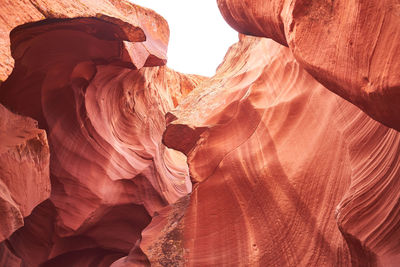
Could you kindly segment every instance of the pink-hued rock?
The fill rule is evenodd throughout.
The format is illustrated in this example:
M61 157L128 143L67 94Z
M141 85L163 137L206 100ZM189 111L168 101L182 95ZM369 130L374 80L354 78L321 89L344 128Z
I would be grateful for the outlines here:
M124 40L128 51L135 54L135 57L131 59L133 63L141 64L145 63L148 58L152 60L156 59L165 63L166 59L166 53L169 36L169 30L168 25L164 19L152 10L143 8L124 0L55 0L50 1L46 0L5 0L0 3L0 8L1 12L0 19L0 79L5 80L12 70L14 61L11 57L9 33L13 28L26 23L47 19L60 19L88 17L97 18L108 22L116 28L115 32ZM86 25L86 30L91 31L90 25ZM134 45L136 49L129 48Z
M108 266L113 262L127 254L140 234L141 227L148 224L150 219L143 207L136 205L121 205L102 209L95 214L92 219L92 225L88 223L76 232L75 235L67 237L60 237L57 226L53 225L57 217L57 211L54 205L50 201L46 201L37 207L30 217L26 219L25 226L14 233L8 241L12 248L27 266L38 266L42 264L45 266Z
M31 0L7 1L0 2L0 38L0 78L7 78L0 86L0 266L75 266L79 267L184 266L393 266L400 265L400 133L372 119L368 115L395 129L398 125L397 58L397 6L393 0L374 3L361 0L356 3L301 0L285 1L217 0L223 16L239 32L275 39L239 35L239 42L230 48L213 78L178 73L165 66L169 30L166 21L150 10L120 0ZM366 77L370 83L368 88L359 82Z
M284 29L284 21L285 17L282 18L282 12L284 15L289 1L281 0L272 0L268 1L256 0L217 0L218 6L222 15L229 25L239 32L244 34L262 37L268 37L283 45L287 45Z
M7 238L15 231L24 225L23 219L31 213L35 206L47 199L50 195L50 185L49 168L50 154L45 131L38 129L37 122L30 118L14 114L0 104L0 218L0 242Z
M48 134L51 156L50 168L52 184L51 200L38 207L27 220L25 226L11 236L9 243L24 263L34 267L41 264L52 266L107 266L125 255L139 243L142 229L147 226L156 211L186 195L192 190L185 156L179 152L166 148L161 142L162 134L165 129L165 113L177 104L183 96L205 78L200 76L180 74L164 66L168 31L167 23L152 11L135 6L130 10L132 4L116 1L115 5L125 17L129 15L128 23L123 23L117 18L94 15L93 10L68 13L67 19L57 13L56 18L25 24L14 29L11 33L11 53L15 60L15 66L12 73L0 87L0 101L13 111L35 118ZM146 258L142 253L138 253L137 258ZM147 30L148 25L153 25L152 31ZM131 21L138 22L139 28ZM78 18L68 18L75 14Z
M26 266L39 266L42 262L46 261L50 253L55 240L54 233L55 232L54 221L58 217L54 206L50 200L47 200L36 206L31 215L26 218L24 227L19 229L6 241L11 248L15 256L19 258Z
M187 156L192 180L196 183L188 205L183 215L173 223L168 222L166 214L153 222L144 230L141 248L155 266L162 264L165 258L161 241L172 235L171 224L181 233L172 239L173 248L181 253L179 265L185 266L227 265L232 266L372 266L399 256L399 178L400 134L373 120L356 107L327 90L302 68L287 48L267 39L241 36L241 41L231 48L215 76L198 87L168 116L173 121L168 125L163 139L166 145L184 152Z
M21 260L12 253L9 248L5 242L1 242L3 243L0 243L0 266L15 267L20 267L21 265Z
M184 266L185 264L191 264L189 258L187 258L185 254L183 230L183 225L181 221L185 213L190 201L190 195L182 198L173 204L166 207L158 212L153 218L151 223L142 233L142 241L138 246L133 248L128 256L117 261L110 267L122 267L145 266L174 266ZM138 256L138 253L143 253L143 248L146 256L146 261L141 260ZM203 264L208 265L212 263L208 261Z
M330 90L356 105L373 118L394 129L400 131L400 74L400 3L396 0L386 0L380 1L362 0L350 2L346 0L332 1L290 0L275 0L271 1L255 0L217 0L222 14L228 23L234 28L243 33L271 38L284 45L288 45L297 61L316 79Z

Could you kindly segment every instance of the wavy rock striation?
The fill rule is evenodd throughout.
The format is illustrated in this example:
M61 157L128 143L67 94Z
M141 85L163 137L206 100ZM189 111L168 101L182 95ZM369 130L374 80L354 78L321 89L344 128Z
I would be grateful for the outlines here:
M399 254L399 178L400 134L371 119L359 109L327 90L307 73L295 59L289 49L267 39L241 36L241 41L230 49L216 75L191 92L176 110L167 115L172 122L168 126L163 138L165 145L186 153L192 179L195 184L191 198L172 228L168 218L154 220L144 232L141 247L154 265L161 265L167 258L161 241L172 235L171 244L182 256L181 266L231 265L236 266L374 266L382 262L394 264Z
M12 29L19 25L45 19L57 19L80 18L85 17L98 18L105 22L109 22L114 28L111 35L117 34L117 39L122 40L127 47L136 49L127 49L133 53L131 60L138 65L144 64L148 57L157 58L165 63L166 52L169 36L169 30L168 25L164 19L152 10L143 8L124 0L104 0L100 1L92 0L57 0L53 1L41 0L22 0L18 1L8 0L0 2L0 8L3 12L0 16L0 59L0 79L4 81L11 72L13 68L13 58L11 57L9 33ZM81 30L91 31L91 25L86 23L86 28ZM108 39L114 37L108 36Z
M400 152L398 74L398 6L394 0L373 3L362 0L351 3L343 1L257 1L217 0L224 18L239 32L262 37L239 35L239 42L231 47L213 78L178 73L165 66L169 31L165 20L150 10L120 0L63 0L3 1L0 5L1 14L0 77L7 78L0 86L0 266L110 266L115 267L152 266L398 266L400 262Z
M50 168L52 188L50 199L38 206L26 221L25 226L13 234L7 242L13 253L29 266L107 266L125 255L140 242L141 230L147 226L156 211L188 194L191 188L185 156L162 145L161 140L165 125L164 115L185 95L205 78L194 75L183 75L164 67L168 36L167 22L153 12L124 2L104 1L94 10L80 9L85 1L72 8L65 17L54 11L76 3L62 1L53 3L47 11L53 18L20 26L11 31L11 52L16 64L9 78L1 85L0 101L14 112L35 118L48 134L51 156ZM123 21L116 16L97 15L104 10L113 15L115 9L129 20ZM137 257L147 261L142 252Z
M217 0L222 14L228 23L241 33L271 38L281 44L288 45L297 61L315 78L330 90L356 105L373 118L394 129L400 130L400 77L399 73L400 67L400 41L400 3L396 0L373 1L363 0L351 2L344 0L337 1L285 0L264 1L260 0Z

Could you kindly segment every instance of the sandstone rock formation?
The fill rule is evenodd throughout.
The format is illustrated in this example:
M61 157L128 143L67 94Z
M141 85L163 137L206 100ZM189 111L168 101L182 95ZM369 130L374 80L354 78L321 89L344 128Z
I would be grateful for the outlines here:
M21 0L0 3L2 36L0 73L5 80L0 86L0 122L0 227L0 266L110 266L114 267L151 266L398 266L400 262L400 137L398 120L397 63L399 40L387 38L389 32L396 38L396 4L389 10L390 0L373 5L363 1L351 4L344 2L217 0L223 15L230 24L240 32L262 37L239 35L240 41L230 48L213 78L178 73L165 66L169 30L166 21L153 11L119 0L91 0L69 1ZM366 68L371 87L362 86ZM383 19L379 30L371 24ZM48 167L50 161L51 195ZM374 20L365 24L366 17ZM357 39L350 32L355 30Z
M185 156L160 144L165 125L164 115L185 95L204 78L196 75L183 75L164 67L168 36L167 22L153 12L124 2L93 2L93 9L80 9L86 1L68 11L68 2L59 1L51 4L51 11L42 12L57 17L19 26L10 33L11 53L15 61L13 72L1 86L0 101L11 110L38 120L39 126L47 130L51 153L50 167L52 187L50 199L38 206L25 223L25 227L14 233L7 242L13 253L29 266L47 265L52 266L107 266L128 253L140 240L141 231L150 221L156 211L188 194L191 188ZM97 14L105 9L110 14L109 5L129 19L125 21L113 17ZM56 12L60 6L66 14Z
M0 8L3 12L0 16L0 59L0 79L5 80L13 68L13 60L11 57L9 34L11 30L17 26L27 23L45 19L63 19L88 17L102 19L100 21L109 22L109 28L112 28L112 36L102 36L106 39L120 39L128 47L127 51L130 56L130 61L141 67L150 55L149 61L153 59L158 59L161 64L165 63L166 52L169 36L169 29L165 20L153 11L132 4L127 1L113 0L104 0L100 1L94 0L58 0L54 1L40 0L22 0L18 1L8 0L0 1ZM85 25L81 25L81 30L90 32L95 25L88 23ZM104 33L98 32L99 36ZM129 49L133 47L136 49Z
M0 209L1 213L0 228L0 242L9 237L15 231L24 225L24 218L31 214L34 207L46 199L50 196L49 159L50 154L45 131L37 128L37 122L29 118L14 114L7 110L4 106L0 104Z
M271 1L255 0L217 0L221 12L228 23L242 33L271 38L280 43L289 46L298 62L316 79L333 92L341 96L359 107L373 118L396 130L400 130L400 77L399 73L400 65L400 56L398 52L400 48L400 3L396 0L373 1L367 0L362 0L351 2L344 0L334 1L288 0L275 0Z
M173 122L168 125L163 139L166 145L184 152L187 156L192 180L195 184L194 190L176 229L171 230L168 222L151 224L143 234L142 250L156 264L166 260L162 247L153 246L158 242L147 242L146 238L164 240L174 231L181 233L175 242L185 265L194 266L214 265L275 266L373 266L379 262L389 262L399 256L399 177L400 134L371 119L359 109L327 90L307 73L295 59L289 49L267 39L242 36L241 41L231 48L215 76L197 88L169 116Z

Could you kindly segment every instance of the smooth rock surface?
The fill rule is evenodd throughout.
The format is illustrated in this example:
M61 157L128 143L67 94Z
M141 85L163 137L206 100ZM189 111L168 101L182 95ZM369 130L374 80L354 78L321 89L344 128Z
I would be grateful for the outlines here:
M187 156L192 180L196 183L187 208L175 225L181 234L172 240L174 244L181 244L182 260L179 264L186 266L230 265L235 266L371 266L394 259L390 266L396 266L399 254L399 178L400 134L373 120L356 107L327 90L302 68L287 48L267 39L242 36L240 42L231 48L216 75L191 92L176 110L167 115L172 121L167 127L163 140L166 145L184 152ZM168 220L164 219L164 224L154 221L144 232L141 247L153 265L162 265L165 253L153 253L155 248L164 251L153 239L161 233L161 240L170 233Z
M167 23L153 12L124 2L115 1L114 5L129 23L123 23L117 18L93 15L111 2L98 3L92 2L94 10L79 9L87 1L83 1L67 15L30 23L19 26L11 32L11 53L15 60L15 66L12 73L0 87L0 102L15 112L35 118L48 134L51 156L50 168L52 187L50 200L38 206L26 221L25 226L13 234L8 241L16 256L29 266L107 266L127 254L140 241L141 232L148 224L156 211L186 195L192 190L185 156L179 152L167 148L160 142L165 128L165 113L172 108L205 77L180 74L164 66L168 31ZM151 32L146 28L148 23L153 27ZM137 258L147 258L141 253Z
M20 267L21 265L21 260L12 253L9 248L6 244L5 242L1 243L0 244L0 266L15 267Z
M24 0L0 2L0 35L4 37L0 48L0 102L0 242L0 266L132 267L137 266L382 266L397 267L400 263L400 132L383 125L398 129L398 37L397 5L394 0L349 2L296 0L291 1L217 0L225 20L240 32L274 39L239 35L240 41L231 47L213 78L178 73L165 66L169 30L166 21L153 11L119 0L88 0L72 1ZM370 83L366 88L363 83L366 76Z
M135 46L135 49L127 49L135 53L135 60L140 63L146 61L150 53L165 61L169 35L169 30L168 25L162 17L153 11L133 4L125 0L54 0L50 1L46 0L5 0L0 2L0 8L1 12L0 19L0 79L5 80L12 70L14 61L11 55L9 34L12 29L23 24L46 19L61 19L86 17L99 18L117 27L119 34L123 36L123 40L127 41L126 46ZM134 44L130 43L140 41L140 43ZM91 27L86 27L89 32Z
M271 1L255 0L217 0L222 14L228 23L241 33L271 38L280 43L289 46L295 58L312 76L330 90L356 105L373 118L392 128L400 131L400 67L400 3L396 0L362 0L351 2L346 0L332 1L290 0L275 0Z

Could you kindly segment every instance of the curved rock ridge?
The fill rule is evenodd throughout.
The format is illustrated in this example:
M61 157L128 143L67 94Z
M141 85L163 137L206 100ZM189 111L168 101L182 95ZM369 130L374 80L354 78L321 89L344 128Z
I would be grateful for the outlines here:
M31 214L34 207L49 197L51 189L49 171L50 154L45 131L38 129L37 122L29 118L14 114L0 104L0 209L1 213L0 228L0 242L7 238L15 231L24 225L24 218Z
M191 178L196 184L186 209L172 224L166 215L154 220L144 231L141 248L155 266L162 264L166 259L162 240L171 239L170 245L183 255L179 264L183 266L229 265L234 266L377 266L397 266L399 254L399 174L400 133L373 120L356 107L327 90L305 71L295 59L289 49L270 40L242 35L241 41L230 49L214 77L204 82L188 95L178 107L167 115L170 121L162 139L167 146L184 152L188 157Z
M342 104L339 108L342 113L336 118L345 123L342 127L343 133L347 140L351 166L352 166L351 185L338 206L336 215L339 227L353 247L353 253L358 253L359 244L378 255L380 266L396 266L400 264L400 179L400 133L383 126L360 113L355 113L352 106Z
M0 266L15 267L20 267L21 265L21 260L12 253L9 248L6 244L5 242L1 243L0 244Z
M133 4L125 0L56 0L52 1L44 0L7 0L0 2L0 8L3 12L0 16L0 79L5 80L11 72L13 68L14 61L11 55L9 33L12 29L22 24L33 22L46 19L61 19L85 17L98 18L104 21L107 21L124 34L123 40L127 41L126 46L134 46L134 49L129 49L135 51L134 59L138 61L145 61L149 54L158 56L165 65L166 58L166 54L169 36L169 30L167 22L159 15L153 11ZM89 25L86 26L87 30L91 30Z
M25 226L14 233L6 242L12 253L28 266L107 266L125 255L140 243L141 233L158 210L188 194L192 188L187 169L186 158L182 153L166 148L161 142L162 134L165 129L165 113L177 105L181 98L202 81L204 77L177 73L162 65L166 61L148 49L144 53L140 42L127 41L126 29L109 17L89 17L85 16L77 18L50 19L17 27L11 34L11 46L15 64L12 74L0 86L0 102L15 112L35 118L41 127L47 131L51 154L50 168L52 189L50 199L38 206L25 221ZM152 14L143 8L140 20L150 23L146 17ZM137 258L147 263L144 253L137 253ZM165 31L160 31L159 39L164 40ZM146 45L154 43L147 37ZM157 24L158 15L151 18ZM127 13L138 12L137 8ZM165 23L161 28L168 28Z
M394 0L353 2L297 0L287 1L217 0L224 18L239 32L273 39L239 34L239 42L230 48L213 78L178 73L165 66L169 30L166 21L152 11L121 0L54 0L5 0L0 5L0 36L0 77L4 78L11 74L0 86L0 266L132 267L137 266L400 266L400 152L398 74L398 3Z
M289 46L293 54L300 64L316 79L330 90L356 105L373 118L390 127L400 131L400 74L400 3L396 0L373 1L367 0L362 0L351 2L344 0L337 1L281 0L266 1L258 0L217 0L218 4L222 14L227 22L238 31L247 34L271 38L280 43Z

